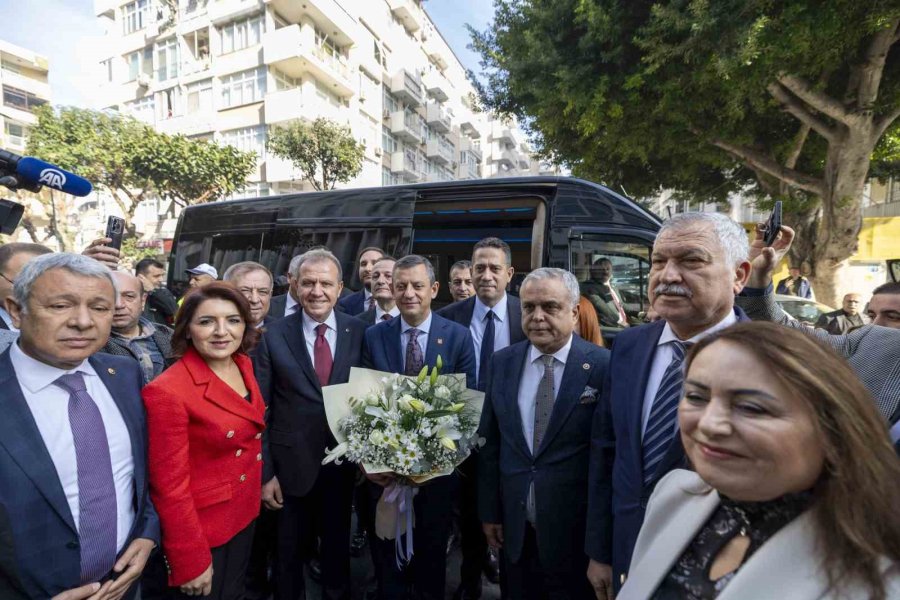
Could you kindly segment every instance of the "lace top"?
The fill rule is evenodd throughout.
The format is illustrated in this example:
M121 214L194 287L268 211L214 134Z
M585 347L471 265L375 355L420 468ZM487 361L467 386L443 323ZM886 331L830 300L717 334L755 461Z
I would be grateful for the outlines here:
M653 595L653 600L707 600L716 598L737 573L740 567L714 581L709 578L710 569L715 559L728 542L738 535L747 535L750 541L749 546L742 560L742 564L747 562L754 552L779 530L809 507L812 495L809 491L798 494L790 494L774 500L763 502L738 502L722 496L720 505L701 529Z

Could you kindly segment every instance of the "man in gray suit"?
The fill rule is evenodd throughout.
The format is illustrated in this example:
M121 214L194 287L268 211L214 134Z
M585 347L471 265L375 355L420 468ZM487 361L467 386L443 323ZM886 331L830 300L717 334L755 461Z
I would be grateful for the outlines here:
M794 230L782 225L780 237L769 247L765 246L763 231L758 226L756 237L751 246L752 271L747 285L737 298L737 304L754 320L765 320L777 322L803 331L815 336L846 358L851 366L872 395L882 416L893 426L900 420L900 330L872 324L864 325L845 335L831 335L823 330L806 327L786 314L773 299L772 275L776 266L788 251L794 238Z

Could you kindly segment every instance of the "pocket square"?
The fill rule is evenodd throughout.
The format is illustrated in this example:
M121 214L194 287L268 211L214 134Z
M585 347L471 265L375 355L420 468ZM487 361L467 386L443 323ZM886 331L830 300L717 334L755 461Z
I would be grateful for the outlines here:
M583 391L580 397L579 402L581 404L587 404L594 403L598 401L598 390L590 386L586 386Z

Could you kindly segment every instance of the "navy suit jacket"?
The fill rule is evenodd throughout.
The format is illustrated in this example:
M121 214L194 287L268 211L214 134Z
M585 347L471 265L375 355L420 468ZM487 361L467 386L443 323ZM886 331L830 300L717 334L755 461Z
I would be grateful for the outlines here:
M304 496L310 491L317 478L326 447L334 447L336 443L327 423L321 387L306 346L301 311L276 321L268 327L255 354L254 364L261 392L268 407L267 427L263 440L264 467L263 482L268 481L276 475L283 493L294 496ZM362 321L335 310L337 339L329 385L348 382L351 367L361 366L362 348L366 326Z
M504 550L514 562L520 559L525 533L527 496L530 485L534 481L536 506L536 527L538 551L542 566L571 564L573 560L585 562L584 541L587 512L588 473L592 422L601 400L609 362L609 351L574 336L548 428L539 448L532 453L523 434L522 419L518 403L519 388L530 345L527 339L493 354L479 433L487 440L478 453L478 497L480 518L483 522L503 524Z
M658 481L673 469L687 468L683 445L677 435L671 443L649 485L645 486L642 480L642 416L644 397L652 362L666 322L660 321L624 330L618 334L611 353L609 373L616 373L604 385L604 398L596 414L592 430L588 526L585 549L592 559L613 566L614 582L618 590L621 575L627 571L649 499ZM746 315L740 308L734 307L738 321L749 321Z
M0 509L8 520L4 537L11 540L14 561L0 560L0 583L5 579L17 581L30 598L47 598L80 585L80 559L79 536L55 467L22 392L7 349L0 357L0 411L4 415L0 422ZM140 393L142 381L138 364L129 357L95 354L88 359L118 407L130 435L134 466L135 520L123 550L136 538L150 539L158 544L160 539L160 523L148 495L147 466L147 439L145 415ZM6 572L13 563L17 572Z
M467 328L470 326L474 312L476 296L451 304L437 311L438 314ZM510 346L526 339L521 323L521 304L518 298L507 293L507 305L510 334Z
M365 300L365 293L363 289L340 298L337 303L338 309L352 316L357 316L366 311Z
M474 346L467 328L433 313L425 354L425 365L431 367L435 366L438 355L442 358L442 374L458 373L465 373L468 388L475 389L476 381ZM403 358L401 352L401 326L402 318L395 318L390 321L383 322L368 328L365 334L365 348L363 362L364 367L392 373L403 373Z

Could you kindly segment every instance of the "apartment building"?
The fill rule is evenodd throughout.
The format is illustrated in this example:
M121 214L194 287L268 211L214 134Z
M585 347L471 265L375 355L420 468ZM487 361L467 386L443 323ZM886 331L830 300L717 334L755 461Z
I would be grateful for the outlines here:
M547 173L547 166L534 160L520 130L476 110L474 92L463 67L417 0L95 0L95 12L105 25L101 88L102 108L116 108L154 125L160 131L213 140L258 153L258 165L242 195L267 195L310 189L292 165L265 152L268 129L294 120L324 117L349 126L355 138L366 146L363 172L348 186L372 186L416 182Z
M0 40L0 88L2 88L2 104L0 104L0 148L21 154L24 150L29 129L37 122L33 113L34 109L50 101L50 87L48 81L49 64L46 58L28 50Z

